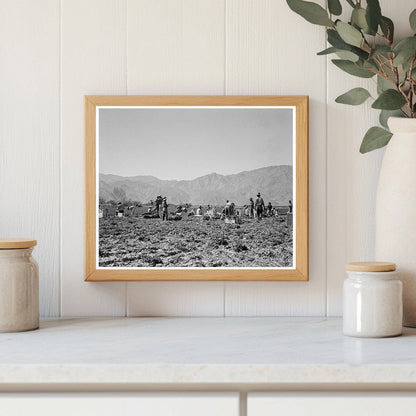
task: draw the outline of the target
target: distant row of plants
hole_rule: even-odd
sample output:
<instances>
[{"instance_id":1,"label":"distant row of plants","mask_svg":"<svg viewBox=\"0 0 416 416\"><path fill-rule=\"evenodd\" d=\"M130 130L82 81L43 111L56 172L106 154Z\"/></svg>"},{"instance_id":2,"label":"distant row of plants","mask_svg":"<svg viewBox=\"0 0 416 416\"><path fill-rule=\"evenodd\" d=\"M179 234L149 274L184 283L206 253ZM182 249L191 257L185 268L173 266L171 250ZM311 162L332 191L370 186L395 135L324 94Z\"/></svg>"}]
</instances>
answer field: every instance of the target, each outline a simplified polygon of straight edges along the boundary
<instances>
[{"instance_id":1,"label":"distant row of plants","mask_svg":"<svg viewBox=\"0 0 416 416\"><path fill-rule=\"evenodd\" d=\"M359 87L350 90L336 98L336 102L351 105L361 105L369 99L373 99L372 108L380 110L379 121L381 126L373 126L365 134L360 149L361 154L386 146L393 134L388 130L387 119L392 116L416 118L416 9L412 11L409 17L409 23L414 35L407 37L396 42L394 36L394 24L391 19L383 15L378 0L366 0L365 4L360 0L346 0L347 6L350 10L349 19L343 19L336 17L342 14L343 8L340 0L327 0L327 10L314 2L299 0L287 0L288 6L295 12L311 23L327 27L327 40L330 46L317 54L324 55L334 54L337 58L332 60L334 65L351 75L362 78L371 78L376 77L378 97L373 98L367 89Z\"/></svg>"}]
</instances>

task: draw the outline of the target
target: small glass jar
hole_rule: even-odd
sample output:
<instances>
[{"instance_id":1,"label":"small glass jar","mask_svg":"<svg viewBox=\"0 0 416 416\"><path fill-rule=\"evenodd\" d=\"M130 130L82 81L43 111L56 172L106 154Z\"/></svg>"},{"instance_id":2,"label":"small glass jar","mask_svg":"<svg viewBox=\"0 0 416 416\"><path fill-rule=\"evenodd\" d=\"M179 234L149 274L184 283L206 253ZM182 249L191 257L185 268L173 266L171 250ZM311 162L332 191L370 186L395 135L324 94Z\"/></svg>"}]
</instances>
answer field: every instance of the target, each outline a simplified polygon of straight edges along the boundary
<instances>
[{"instance_id":1,"label":"small glass jar","mask_svg":"<svg viewBox=\"0 0 416 416\"><path fill-rule=\"evenodd\" d=\"M36 244L35 240L10 239L6 240L0 240L0 332L16 332L37 329L39 326L39 294L38 265L31 255L33 248Z\"/></svg>"},{"instance_id":2,"label":"small glass jar","mask_svg":"<svg viewBox=\"0 0 416 416\"><path fill-rule=\"evenodd\" d=\"M347 263L347 270L348 278L344 281L343 292L343 335L358 337L389 337L401 335L402 331L403 308L402 303L402 283L398 278L395 264L382 262Z\"/></svg>"}]
</instances>

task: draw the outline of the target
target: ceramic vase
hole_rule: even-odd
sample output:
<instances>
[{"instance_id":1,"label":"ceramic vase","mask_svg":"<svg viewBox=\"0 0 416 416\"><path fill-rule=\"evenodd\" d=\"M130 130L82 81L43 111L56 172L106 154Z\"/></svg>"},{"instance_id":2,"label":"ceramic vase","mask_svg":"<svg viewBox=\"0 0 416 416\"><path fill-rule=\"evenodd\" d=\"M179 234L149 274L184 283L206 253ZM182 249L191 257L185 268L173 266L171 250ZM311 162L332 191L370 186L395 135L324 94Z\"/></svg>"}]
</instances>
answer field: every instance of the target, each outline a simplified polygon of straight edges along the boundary
<instances>
[{"instance_id":1,"label":"ceramic vase","mask_svg":"<svg viewBox=\"0 0 416 416\"><path fill-rule=\"evenodd\" d=\"M386 149L381 169L377 195L376 210L376 259L380 261L396 262L399 276L403 283L403 303L404 313L403 317L405 326L416 327L416 119L392 117L388 122L389 127L393 135Z\"/></svg>"}]
</instances>

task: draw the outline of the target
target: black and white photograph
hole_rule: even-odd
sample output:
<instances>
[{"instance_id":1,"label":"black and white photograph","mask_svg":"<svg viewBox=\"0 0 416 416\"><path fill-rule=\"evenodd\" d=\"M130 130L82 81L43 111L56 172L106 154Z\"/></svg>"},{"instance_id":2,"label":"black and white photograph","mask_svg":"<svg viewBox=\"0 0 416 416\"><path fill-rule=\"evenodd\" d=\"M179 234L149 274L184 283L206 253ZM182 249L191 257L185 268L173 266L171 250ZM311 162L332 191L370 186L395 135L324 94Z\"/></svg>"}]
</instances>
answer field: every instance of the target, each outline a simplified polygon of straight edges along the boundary
<instances>
[{"instance_id":1,"label":"black and white photograph","mask_svg":"<svg viewBox=\"0 0 416 416\"><path fill-rule=\"evenodd\" d=\"M295 210L295 111L293 107L239 107L235 106L219 107L154 106L150 107L97 107L97 268L274 268L294 268L295 243L294 238Z\"/></svg>"}]
</instances>

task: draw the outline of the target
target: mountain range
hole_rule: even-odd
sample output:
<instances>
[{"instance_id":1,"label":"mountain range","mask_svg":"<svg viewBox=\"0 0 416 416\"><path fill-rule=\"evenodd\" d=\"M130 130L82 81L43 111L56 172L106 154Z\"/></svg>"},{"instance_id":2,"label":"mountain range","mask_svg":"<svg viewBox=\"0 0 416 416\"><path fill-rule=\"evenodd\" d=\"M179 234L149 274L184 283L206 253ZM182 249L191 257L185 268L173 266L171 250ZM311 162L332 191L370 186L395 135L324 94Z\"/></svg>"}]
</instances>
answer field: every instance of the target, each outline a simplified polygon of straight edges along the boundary
<instances>
[{"instance_id":1,"label":"mountain range","mask_svg":"<svg viewBox=\"0 0 416 416\"><path fill-rule=\"evenodd\" d=\"M223 205L227 199L238 205L246 205L251 197L255 199L257 192L261 192L266 205L269 201L274 205L287 205L289 200L293 198L293 167L288 165L271 166L229 175L224 175L213 173L202 176L192 180L164 180L151 176L141 176L125 177L116 175L99 173L99 196L107 201L112 200L118 201L125 200L139 201L145 203L155 199L159 195L167 197L168 203L177 204L190 203L194 205Z\"/></svg>"}]
</instances>

